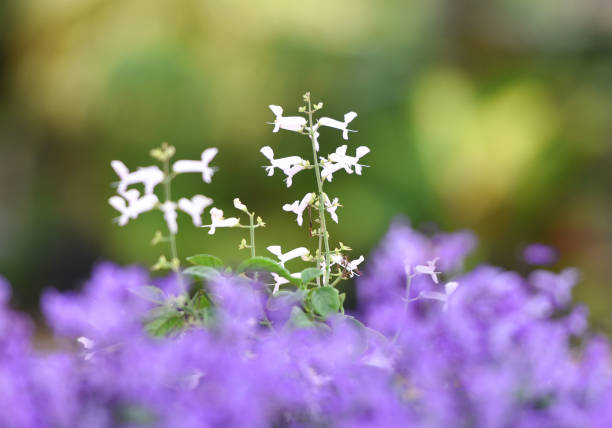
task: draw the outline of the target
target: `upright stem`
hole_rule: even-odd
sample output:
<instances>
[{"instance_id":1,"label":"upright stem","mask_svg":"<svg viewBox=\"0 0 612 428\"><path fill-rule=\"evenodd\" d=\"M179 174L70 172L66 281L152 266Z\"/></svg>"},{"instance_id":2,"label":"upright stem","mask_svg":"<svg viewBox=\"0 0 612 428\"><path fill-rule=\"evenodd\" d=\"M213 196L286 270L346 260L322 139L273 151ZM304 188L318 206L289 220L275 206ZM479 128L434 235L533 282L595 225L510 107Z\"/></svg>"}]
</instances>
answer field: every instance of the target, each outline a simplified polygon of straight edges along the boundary
<instances>
[{"instance_id":1,"label":"upright stem","mask_svg":"<svg viewBox=\"0 0 612 428\"><path fill-rule=\"evenodd\" d=\"M251 257L255 257L256 256L255 245L255 229L253 217L254 217L254 213L250 213L249 215L250 221L250 251Z\"/></svg>"},{"instance_id":2,"label":"upright stem","mask_svg":"<svg viewBox=\"0 0 612 428\"><path fill-rule=\"evenodd\" d=\"M176 237L174 233L169 230L169 240L171 255L171 263L172 269L176 274L178 283L180 288L182 292L185 292L185 289L180 272L180 260L178 256L176 241ZM166 158L163 163L164 175L165 175L164 182L164 192L165 202L172 200L171 191L171 179L169 171L169 158Z\"/></svg>"},{"instance_id":3,"label":"upright stem","mask_svg":"<svg viewBox=\"0 0 612 428\"><path fill-rule=\"evenodd\" d=\"M323 238L325 250L325 269L323 281L323 285L326 286L329 284L330 268L330 258L329 241L327 233L325 217L325 211L323 193L323 183L321 179L319 164L315 141L315 132L313 128L312 106L310 96L307 99L308 107L309 133L312 145L314 161L315 173L317 182L319 202L319 216L320 232Z\"/></svg>"}]
</instances>

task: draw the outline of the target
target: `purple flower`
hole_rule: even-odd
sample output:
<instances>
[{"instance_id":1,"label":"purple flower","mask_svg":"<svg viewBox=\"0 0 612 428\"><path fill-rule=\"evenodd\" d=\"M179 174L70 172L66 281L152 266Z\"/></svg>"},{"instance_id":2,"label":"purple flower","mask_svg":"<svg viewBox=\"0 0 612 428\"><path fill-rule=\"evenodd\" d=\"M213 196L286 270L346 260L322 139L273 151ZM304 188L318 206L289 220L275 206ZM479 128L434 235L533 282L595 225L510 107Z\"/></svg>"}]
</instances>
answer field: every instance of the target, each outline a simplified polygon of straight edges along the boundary
<instances>
[{"instance_id":1,"label":"purple flower","mask_svg":"<svg viewBox=\"0 0 612 428\"><path fill-rule=\"evenodd\" d=\"M526 246L523 252L523 258L528 264L545 266L546 265L551 265L555 264L558 258L557 250L552 247L543 244L536 243Z\"/></svg>"}]
</instances>

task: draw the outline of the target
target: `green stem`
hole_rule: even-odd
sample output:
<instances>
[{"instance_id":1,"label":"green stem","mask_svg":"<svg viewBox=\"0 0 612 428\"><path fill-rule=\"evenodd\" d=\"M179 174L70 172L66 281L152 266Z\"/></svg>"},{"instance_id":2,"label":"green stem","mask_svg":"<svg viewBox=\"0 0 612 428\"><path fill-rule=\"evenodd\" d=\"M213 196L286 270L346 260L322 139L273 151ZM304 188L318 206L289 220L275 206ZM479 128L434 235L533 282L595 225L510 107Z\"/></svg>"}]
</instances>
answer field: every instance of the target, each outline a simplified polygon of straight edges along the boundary
<instances>
[{"instance_id":1,"label":"green stem","mask_svg":"<svg viewBox=\"0 0 612 428\"><path fill-rule=\"evenodd\" d=\"M256 256L255 247L255 228L254 221L253 216L254 218L254 213L250 213L249 215L250 221L250 227L249 225L250 233L250 249L251 257L255 257Z\"/></svg>"},{"instance_id":2,"label":"green stem","mask_svg":"<svg viewBox=\"0 0 612 428\"><path fill-rule=\"evenodd\" d=\"M180 271L180 260L178 256L176 241L176 235L171 231L169 231L169 240L171 255L172 259L171 260L172 270L176 273L179 286L180 290L185 294L185 288ZM169 158L166 158L163 163L164 175L165 175L164 182L164 194L166 202L171 201L171 181L173 177L170 175L169 166ZM179 261L179 263L175 263L175 259Z\"/></svg>"},{"instance_id":3,"label":"green stem","mask_svg":"<svg viewBox=\"0 0 612 428\"><path fill-rule=\"evenodd\" d=\"M330 268L329 242L326 225L325 216L325 211L323 195L323 183L321 179L320 170L316 148L315 139L315 132L313 128L312 106L310 97L309 95L307 100L308 104L309 134L311 140L313 152L315 173L317 182L319 201L319 210L320 232L323 239L325 250L325 269L323 281L323 285L326 286L329 284Z\"/></svg>"}]
</instances>

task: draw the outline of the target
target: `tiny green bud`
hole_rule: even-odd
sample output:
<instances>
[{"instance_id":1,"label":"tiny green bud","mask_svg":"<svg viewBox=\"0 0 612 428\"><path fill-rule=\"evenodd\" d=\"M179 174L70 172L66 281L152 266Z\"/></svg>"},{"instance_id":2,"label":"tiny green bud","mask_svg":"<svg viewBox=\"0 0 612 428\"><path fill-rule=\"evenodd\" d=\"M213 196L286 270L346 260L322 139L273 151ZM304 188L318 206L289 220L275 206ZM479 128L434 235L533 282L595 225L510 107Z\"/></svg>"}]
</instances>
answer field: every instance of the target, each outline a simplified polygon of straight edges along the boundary
<instances>
[{"instance_id":1,"label":"tiny green bud","mask_svg":"<svg viewBox=\"0 0 612 428\"><path fill-rule=\"evenodd\" d=\"M298 108L298 112L303 113L307 112L306 111L306 106L301 106Z\"/></svg>"},{"instance_id":2,"label":"tiny green bud","mask_svg":"<svg viewBox=\"0 0 612 428\"><path fill-rule=\"evenodd\" d=\"M306 103L307 102L310 100L310 92L306 92L303 96L303 99Z\"/></svg>"},{"instance_id":3,"label":"tiny green bud","mask_svg":"<svg viewBox=\"0 0 612 428\"><path fill-rule=\"evenodd\" d=\"M169 268L170 267L170 263L168 261L165 256L161 255L158 260L151 268L152 271L156 271Z\"/></svg>"},{"instance_id":4,"label":"tiny green bud","mask_svg":"<svg viewBox=\"0 0 612 428\"><path fill-rule=\"evenodd\" d=\"M322 109L323 105L323 104L324 103L320 102L318 103L314 106L315 111L316 110L318 110Z\"/></svg>"},{"instance_id":5,"label":"tiny green bud","mask_svg":"<svg viewBox=\"0 0 612 428\"><path fill-rule=\"evenodd\" d=\"M159 231L156 231L152 239L151 244L153 246L155 246L160 243L164 239L161 231L157 230Z\"/></svg>"},{"instance_id":6,"label":"tiny green bud","mask_svg":"<svg viewBox=\"0 0 612 428\"><path fill-rule=\"evenodd\" d=\"M267 226L266 225L266 224L259 215L256 220L257 221L257 225L263 227Z\"/></svg>"},{"instance_id":7,"label":"tiny green bud","mask_svg":"<svg viewBox=\"0 0 612 428\"><path fill-rule=\"evenodd\" d=\"M244 249L249 248L249 247L245 238L243 238L240 243L238 247L239 251L240 250Z\"/></svg>"}]
</instances>

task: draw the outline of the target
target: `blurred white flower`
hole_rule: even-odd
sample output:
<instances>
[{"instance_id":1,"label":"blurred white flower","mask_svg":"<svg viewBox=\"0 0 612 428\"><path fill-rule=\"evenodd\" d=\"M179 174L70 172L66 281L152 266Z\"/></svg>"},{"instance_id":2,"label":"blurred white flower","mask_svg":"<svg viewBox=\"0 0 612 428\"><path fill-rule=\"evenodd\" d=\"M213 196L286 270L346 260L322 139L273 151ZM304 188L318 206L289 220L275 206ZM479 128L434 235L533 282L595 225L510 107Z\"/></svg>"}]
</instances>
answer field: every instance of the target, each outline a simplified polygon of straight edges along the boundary
<instances>
[{"instance_id":1,"label":"blurred white flower","mask_svg":"<svg viewBox=\"0 0 612 428\"><path fill-rule=\"evenodd\" d=\"M181 198L178 202L178 208L188 214L192 217L193 224L197 227L202 226L202 219L201 217L205 209L213 203L213 200L203 195L194 195L191 199Z\"/></svg>"},{"instance_id":2,"label":"blurred white flower","mask_svg":"<svg viewBox=\"0 0 612 428\"><path fill-rule=\"evenodd\" d=\"M224 219L222 210L213 207L210 211L211 219L211 225L205 226L210 228L209 234L214 234L217 227L233 227L239 224L239 219L234 217Z\"/></svg>"},{"instance_id":3,"label":"blurred white flower","mask_svg":"<svg viewBox=\"0 0 612 428\"><path fill-rule=\"evenodd\" d=\"M239 198L234 198L233 203L235 208L248 214L249 214L247 206L241 202Z\"/></svg>"},{"instance_id":4,"label":"blurred white flower","mask_svg":"<svg viewBox=\"0 0 612 428\"><path fill-rule=\"evenodd\" d=\"M134 189L130 189L123 193L124 197L118 196L112 196L108 201L111 206L122 214L116 220L120 226L124 226L131 219L136 219L141 214L153 209L159 201L155 194L147 194L140 198L140 194L138 190Z\"/></svg>"},{"instance_id":5,"label":"blurred white flower","mask_svg":"<svg viewBox=\"0 0 612 428\"><path fill-rule=\"evenodd\" d=\"M415 272L421 274L429 275L435 284L439 283L438 282L437 274L442 273L435 271L436 264L439 259L438 257L430 261L426 261L427 265L419 265L415 266Z\"/></svg>"},{"instance_id":6,"label":"blurred white flower","mask_svg":"<svg viewBox=\"0 0 612 428\"><path fill-rule=\"evenodd\" d=\"M346 155L347 145L342 145L336 149L336 152L329 155L329 159L330 161L342 164L344 169L350 174L353 172L351 167L355 167L355 171L357 175L361 175L363 166L358 163L361 158L371 151L367 146L361 146L356 149L356 156L352 156Z\"/></svg>"},{"instance_id":7,"label":"blurred white flower","mask_svg":"<svg viewBox=\"0 0 612 428\"><path fill-rule=\"evenodd\" d=\"M345 169L348 167L344 164L340 163L335 163L326 159L322 158L321 160L321 164L323 167L321 170L321 177L323 180L327 180L331 182L333 178L333 174L341 169Z\"/></svg>"},{"instance_id":8,"label":"blurred white flower","mask_svg":"<svg viewBox=\"0 0 612 428\"><path fill-rule=\"evenodd\" d=\"M291 204L287 204L283 205L283 210L289 212L294 212L297 216L297 222L300 227L303 222L303 213L313 199L314 195L313 193L307 193L302 199L301 201L297 200Z\"/></svg>"},{"instance_id":9,"label":"blurred white flower","mask_svg":"<svg viewBox=\"0 0 612 428\"><path fill-rule=\"evenodd\" d=\"M177 211L176 213L177 203L170 201L165 201L160 207L160 208L164 214L164 218L167 224L169 230L171 234L175 234L178 232L177 217Z\"/></svg>"},{"instance_id":10,"label":"blurred white flower","mask_svg":"<svg viewBox=\"0 0 612 428\"><path fill-rule=\"evenodd\" d=\"M265 146L261 148L260 152L270 161L271 165L265 167L268 176L272 176L274 173L274 168L278 168L284 171L284 170L289 168L295 165L304 164L307 162L299 156L292 156L279 159L274 159L274 153L271 147Z\"/></svg>"},{"instance_id":11,"label":"blurred white flower","mask_svg":"<svg viewBox=\"0 0 612 428\"><path fill-rule=\"evenodd\" d=\"M456 282L448 282L445 286L445 292L443 293L435 291L421 291L419 294L419 298L427 299L431 299L440 301L444 303L443 310L446 310L448 306L448 301L450 296L454 293L457 288L459 284Z\"/></svg>"},{"instance_id":12,"label":"blurred white flower","mask_svg":"<svg viewBox=\"0 0 612 428\"><path fill-rule=\"evenodd\" d=\"M318 120L318 126L325 126L335 128L343 131L343 139L348 140L348 132L356 132L356 131L348 129L348 125L356 116L357 118L357 113L353 112L349 112L344 115L344 122L339 121L328 117L323 117Z\"/></svg>"},{"instance_id":13,"label":"blurred white flower","mask_svg":"<svg viewBox=\"0 0 612 428\"><path fill-rule=\"evenodd\" d=\"M123 162L116 160L112 160L111 166L120 178L117 190L120 195L125 195L128 187L133 184L144 183L145 195L152 195L155 187L164 180L164 174L157 166L153 166L138 168L135 172L130 172Z\"/></svg>"},{"instance_id":14,"label":"blurred white flower","mask_svg":"<svg viewBox=\"0 0 612 428\"><path fill-rule=\"evenodd\" d=\"M283 171L287 177L284 180L288 188L292 185L292 179L294 175L303 170L306 169L307 161L303 164L294 165L291 167L283 169Z\"/></svg>"},{"instance_id":15,"label":"blurred white flower","mask_svg":"<svg viewBox=\"0 0 612 428\"><path fill-rule=\"evenodd\" d=\"M209 166L209 164L218 152L218 148L209 148L202 151L201 160L178 160L173 165L173 171L176 173L201 173L204 182L211 183L213 174L217 169Z\"/></svg>"},{"instance_id":16,"label":"blurred white flower","mask_svg":"<svg viewBox=\"0 0 612 428\"><path fill-rule=\"evenodd\" d=\"M303 258L309 255L309 250L304 247L299 247L292 250L288 252L283 254L280 246L277 245L273 246L268 246L267 250L273 254L276 255L279 260L279 264L284 267L284 263L295 258L299 257Z\"/></svg>"},{"instance_id":17,"label":"blurred white flower","mask_svg":"<svg viewBox=\"0 0 612 428\"><path fill-rule=\"evenodd\" d=\"M271 271L271 275L275 281L273 291L272 293L275 294L279 291L280 285L286 284L289 283L289 280ZM301 273L294 273L290 275L295 278L299 278L301 277Z\"/></svg>"},{"instance_id":18,"label":"blurred white flower","mask_svg":"<svg viewBox=\"0 0 612 428\"><path fill-rule=\"evenodd\" d=\"M291 131L299 132L304 128L307 122L305 118L300 116L291 116L283 117L283 107L276 105L269 105L270 110L273 112L276 117L273 123L275 127L274 126L273 132L278 132L279 128Z\"/></svg>"}]
</instances>

